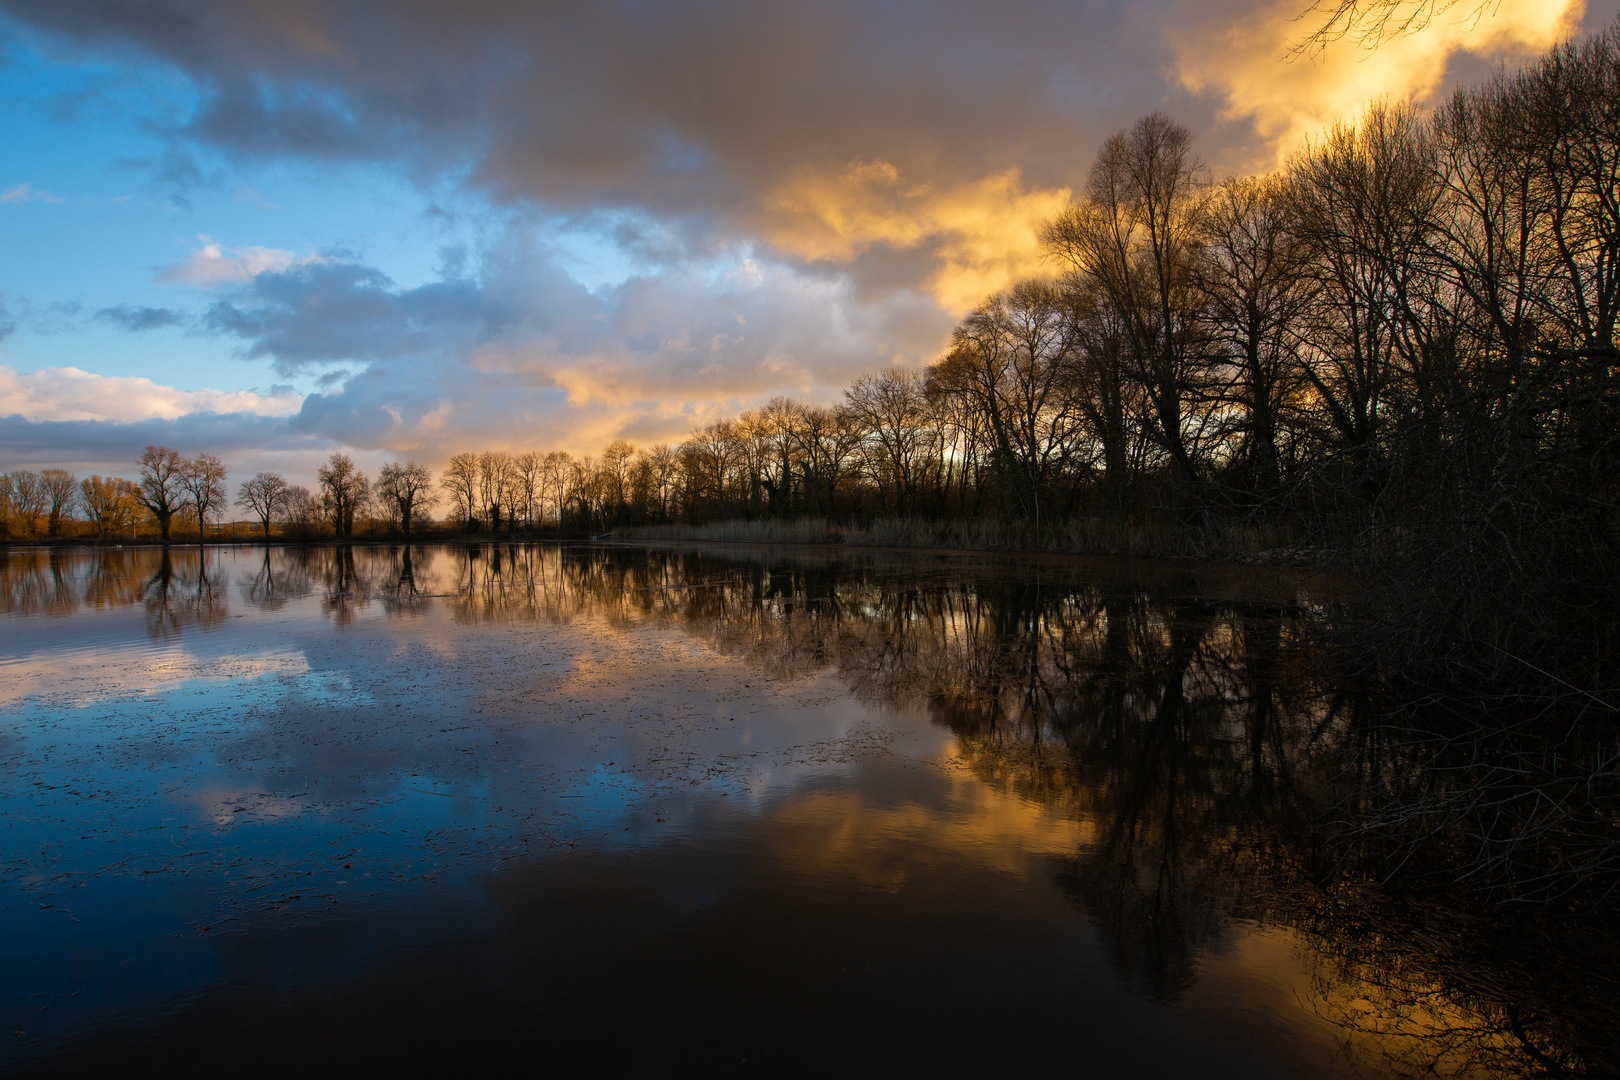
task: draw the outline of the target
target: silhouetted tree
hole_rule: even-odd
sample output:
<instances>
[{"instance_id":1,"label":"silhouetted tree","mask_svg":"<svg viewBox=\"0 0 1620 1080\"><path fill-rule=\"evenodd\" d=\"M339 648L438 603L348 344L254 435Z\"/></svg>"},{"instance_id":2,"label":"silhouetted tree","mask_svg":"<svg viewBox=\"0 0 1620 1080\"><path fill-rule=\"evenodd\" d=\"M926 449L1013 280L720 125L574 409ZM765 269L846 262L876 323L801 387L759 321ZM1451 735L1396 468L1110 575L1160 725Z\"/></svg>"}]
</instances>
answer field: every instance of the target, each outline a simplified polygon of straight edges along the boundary
<instances>
[{"instance_id":1,"label":"silhouetted tree","mask_svg":"<svg viewBox=\"0 0 1620 1080\"><path fill-rule=\"evenodd\" d=\"M160 542L166 545L169 541L171 519L182 504L185 494L183 479L183 461L178 453L166 447L148 445L137 463L141 471L139 485L141 502L158 522Z\"/></svg>"},{"instance_id":2,"label":"silhouetted tree","mask_svg":"<svg viewBox=\"0 0 1620 1080\"><path fill-rule=\"evenodd\" d=\"M209 515L225 507L227 498L226 469L216 456L204 453L183 462L181 480L186 498L197 518L199 543L206 540L206 522Z\"/></svg>"},{"instance_id":3,"label":"silhouetted tree","mask_svg":"<svg viewBox=\"0 0 1620 1080\"><path fill-rule=\"evenodd\" d=\"M78 488L78 480L71 472L57 468L47 468L39 474L39 487L47 510L48 534L53 537L61 536L64 519L71 514Z\"/></svg>"},{"instance_id":4,"label":"silhouetted tree","mask_svg":"<svg viewBox=\"0 0 1620 1080\"><path fill-rule=\"evenodd\" d=\"M356 512L369 497L369 484L364 474L347 455L335 451L318 470L317 475L322 491L322 505L336 535L340 538L352 537Z\"/></svg>"},{"instance_id":5,"label":"silhouetted tree","mask_svg":"<svg viewBox=\"0 0 1620 1080\"><path fill-rule=\"evenodd\" d=\"M288 482L279 474L262 472L241 485L236 501L236 505L255 514L261 521L264 536L267 541L270 537L271 523L283 513L289 490Z\"/></svg>"},{"instance_id":6,"label":"silhouetted tree","mask_svg":"<svg viewBox=\"0 0 1620 1080\"><path fill-rule=\"evenodd\" d=\"M386 463L379 472L376 488L377 495L388 503L397 513L405 537L411 536L414 514L430 507L434 501L431 473L423 466L413 461L402 463L394 462Z\"/></svg>"},{"instance_id":7,"label":"silhouetted tree","mask_svg":"<svg viewBox=\"0 0 1620 1080\"><path fill-rule=\"evenodd\" d=\"M440 480L440 486L451 498L459 512L464 528L471 529L475 520L479 489L478 485L479 467L478 454L460 453L452 457Z\"/></svg>"}]
</instances>

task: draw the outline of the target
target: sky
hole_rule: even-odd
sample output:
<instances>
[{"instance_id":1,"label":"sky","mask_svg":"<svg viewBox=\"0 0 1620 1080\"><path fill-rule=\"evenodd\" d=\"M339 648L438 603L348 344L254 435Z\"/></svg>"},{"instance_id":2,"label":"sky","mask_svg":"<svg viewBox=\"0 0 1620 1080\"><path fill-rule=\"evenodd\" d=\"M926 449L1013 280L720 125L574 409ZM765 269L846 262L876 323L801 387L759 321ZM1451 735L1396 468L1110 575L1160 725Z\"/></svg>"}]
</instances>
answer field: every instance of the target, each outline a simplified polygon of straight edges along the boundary
<instances>
[{"instance_id":1,"label":"sky","mask_svg":"<svg viewBox=\"0 0 1620 1080\"><path fill-rule=\"evenodd\" d=\"M146 443L223 457L235 483L268 469L305 484L330 452L349 452L366 470L407 458L438 468L455 452L499 448L594 452L613 439L678 442L693 429L782 395L828 404L858 375L937 360L962 314L1017 279L1046 272L1035 231L1078 191L1101 140L1155 109L1190 127L1215 176L1273 170L1303 139L1381 96L1425 102L1615 19L1620 0L1461 0L1418 32L1370 51L1344 40L1315 55L1289 55L1312 22L1301 0L867 0L670 2L517 0L0 0L0 469L51 467L130 476Z\"/></svg>"}]
</instances>

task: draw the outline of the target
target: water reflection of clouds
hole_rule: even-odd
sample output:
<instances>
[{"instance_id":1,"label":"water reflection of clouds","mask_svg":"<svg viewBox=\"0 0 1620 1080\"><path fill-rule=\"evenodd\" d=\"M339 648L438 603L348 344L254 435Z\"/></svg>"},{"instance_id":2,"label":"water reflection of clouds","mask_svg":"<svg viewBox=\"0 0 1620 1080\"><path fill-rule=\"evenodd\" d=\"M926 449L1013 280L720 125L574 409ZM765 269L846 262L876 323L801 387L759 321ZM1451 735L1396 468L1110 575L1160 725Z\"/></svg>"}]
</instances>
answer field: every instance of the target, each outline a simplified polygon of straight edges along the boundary
<instances>
[{"instance_id":1,"label":"water reflection of clouds","mask_svg":"<svg viewBox=\"0 0 1620 1080\"><path fill-rule=\"evenodd\" d=\"M35 708L84 709L113 697L156 698L190 689L199 690L209 686L223 687L269 675L293 675L309 670L302 654L285 651L207 654L174 641L155 645L139 642L119 645L50 646L0 663L0 704L13 710L27 703Z\"/></svg>"},{"instance_id":2,"label":"water reflection of clouds","mask_svg":"<svg viewBox=\"0 0 1620 1080\"><path fill-rule=\"evenodd\" d=\"M1018 877L1049 876L1048 858L1068 855L1086 843L1094 825L960 775L951 778L942 790L929 790L929 801L913 798L884 801L854 790L815 790L783 799L771 812L783 835L780 854L800 874L820 882L852 879L869 888L897 889L917 866L939 859L956 865L965 862Z\"/></svg>"},{"instance_id":3,"label":"water reflection of clouds","mask_svg":"<svg viewBox=\"0 0 1620 1080\"><path fill-rule=\"evenodd\" d=\"M16 832L0 876L53 904L81 883L79 902L117 890L177 889L192 930L411 904L425 882L472 881L580 851L650 853L761 829L771 858L799 884L897 893L944 867L1052 884L1095 928L1116 976L1163 1005L1206 1000L1213 970L1255 969L1245 1008L1279 1011L1277 986L1297 987L1298 967L1253 943L1252 915L1319 932L1298 874L1295 829L1332 795L1335 761L1321 747L1348 744L1354 714L1301 667L1299 591L1284 583L1224 602L1188 573L1081 572L971 560L952 565L851 554L742 556L505 545L478 548L268 549L17 559L0 567L1 641L28 643L25 657L0 669L0 700L28 706L10 725L4 768L42 783L0 795ZM679 903L707 911L721 894L704 884ZM106 647L73 644L93 614Z\"/></svg>"}]
</instances>

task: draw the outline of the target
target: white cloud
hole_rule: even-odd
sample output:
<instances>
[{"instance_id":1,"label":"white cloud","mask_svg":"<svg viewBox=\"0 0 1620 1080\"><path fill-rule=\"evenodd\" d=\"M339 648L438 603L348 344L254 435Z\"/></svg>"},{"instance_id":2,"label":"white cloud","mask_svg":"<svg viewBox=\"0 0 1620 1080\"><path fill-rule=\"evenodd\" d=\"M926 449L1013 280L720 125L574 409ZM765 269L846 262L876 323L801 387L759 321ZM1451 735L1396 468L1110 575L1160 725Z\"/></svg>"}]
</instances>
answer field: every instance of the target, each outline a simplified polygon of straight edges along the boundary
<instances>
[{"instance_id":1,"label":"white cloud","mask_svg":"<svg viewBox=\"0 0 1620 1080\"><path fill-rule=\"evenodd\" d=\"M63 203L63 199L45 190L33 188L31 184L24 182L16 185L0 193L0 203L29 202Z\"/></svg>"},{"instance_id":2,"label":"white cloud","mask_svg":"<svg viewBox=\"0 0 1620 1080\"><path fill-rule=\"evenodd\" d=\"M227 248L205 236L200 236L203 246L193 251L185 263L165 268L158 273L157 280L161 283L183 283L205 288L248 283L263 272L281 272L300 266L323 263L323 259L317 255L300 257L292 251L256 246Z\"/></svg>"},{"instance_id":3,"label":"white cloud","mask_svg":"<svg viewBox=\"0 0 1620 1080\"><path fill-rule=\"evenodd\" d=\"M299 410L304 396L295 393L261 394L250 391L181 390L138 377L101 376L72 367L46 368L24 374L11 367L0 364L0 412L33 421L105 421L128 422L155 418L169 420L196 413L234 414L245 413L268 417L292 415Z\"/></svg>"}]
</instances>

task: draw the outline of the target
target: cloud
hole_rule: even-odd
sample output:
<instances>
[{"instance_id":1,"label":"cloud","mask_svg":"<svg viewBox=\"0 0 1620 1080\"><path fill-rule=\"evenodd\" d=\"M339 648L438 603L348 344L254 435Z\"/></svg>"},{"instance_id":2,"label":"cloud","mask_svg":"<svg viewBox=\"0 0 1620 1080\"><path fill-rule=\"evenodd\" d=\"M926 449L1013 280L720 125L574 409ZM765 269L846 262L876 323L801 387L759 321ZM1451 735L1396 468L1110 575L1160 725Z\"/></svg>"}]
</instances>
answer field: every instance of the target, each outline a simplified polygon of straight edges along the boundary
<instances>
[{"instance_id":1,"label":"cloud","mask_svg":"<svg viewBox=\"0 0 1620 1080\"><path fill-rule=\"evenodd\" d=\"M265 470L280 471L295 483L313 484L317 464L341 444L293 430L289 417L207 412L199 412L168 419L155 417L132 421L88 420L31 420L15 415L0 415L0 461L7 467L63 467L79 473L137 476L136 461L145 445L165 445L187 454L206 451L221 456L228 468L233 491L237 480Z\"/></svg>"},{"instance_id":2,"label":"cloud","mask_svg":"<svg viewBox=\"0 0 1620 1080\"><path fill-rule=\"evenodd\" d=\"M30 183L21 183L0 192L0 203L27 202L64 203L63 199L41 189L34 189Z\"/></svg>"},{"instance_id":3,"label":"cloud","mask_svg":"<svg viewBox=\"0 0 1620 1080\"><path fill-rule=\"evenodd\" d=\"M1180 23L1170 36L1176 78L1191 91L1219 97L1222 122L1250 127L1260 139L1264 164L1279 164L1308 135L1358 113L1373 98L1431 100L1444 83L1449 61L1464 53L1495 60L1523 60L1545 50L1577 30L1585 0L1502 0L1482 12L1473 5L1460 5L1435 17L1423 30L1387 40L1371 52L1344 41L1318 55L1279 62L1303 33L1297 0L1274 0L1238 14L1213 7Z\"/></svg>"},{"instance_id":4,"label":"cloud","mask_svg":"<svg viewBox=\"0 0 1620 1080\"><path fill-rule=\"evenodd\" d=\"M9 366L0 365L0 395L5 414L29 421L125 422L152 419L173 420L193 413L244 414L269 417L288 416L298 411L302 397L293 393L260 394L249 391L181 390L156 383L147 378L102 376L71 367L45 368L24 374Z\"/></svg>"},{"instance_id":5,"label":"cloud","mask_svg":"<svg viewBox=\"0 0 1620 1080\"><path fill-rule=\"evenodd\" d=\"M313 476L315 462L343 443L295 426L304 395L280 389L266 393L176 389L142 378L100 376L74 368L50 368L24 373L0 364L0 468L34 464L130 476L142 447L148 444L168 445L188 454L205 450L223 457L234 475L249 475L265 468L279 468L304 478Z\"/></svg>"},{"instance_id":6,"label":"cloud","mask_svg":"<svg viewBox=\"0 0 1620 1080\"><path fill-rule=\"evenodd\" d=\"M291 251L255 246L226 249L202 236L203 246L193 251L185 262L160 270L155 279L160 283L181 283L207 288L250 282L260 274L284 271L294 267L318 264L324 260L319 255L300 257Z\"/></svg>"},{"instance_id":7,"label":"cloud","mask_svg":"<svg viewBox=\"0 0 1620 1080\"><path fill-rule=\"evenodd\" d=\"M612 289L590 292L564 273L531 235L482 255L479 273L401 289L373 267L334 260L256 276L248 285L230 288L201 321L207 330L238 341L242 355L271 360L280 370L314 372L337 365L328 386L304 399L294 429L354 446L413 452L435 462L470 446L502 445L590 451L621 435L639 440L681 438L694 427L783 393L826 400L859 374L893 363L917 366L932 357L952 321L932 300L906 291L863 298L849 277L737 250L716 261L631 279Z\"/></svg>"},{"instance_id":8,"label":"cloud","mask_svg":"<svg viewBox=\"0 0 1620 1080\"><path fill-rule=\"evenodd\" d=\"M187 320L183 313L171 309L136 306L125 303L96 311L94 318L131 332L138 332L184 325Z\"/></svg>"},{"instance_id":9,"label":"cloud","mask_svg":"<svg viewBox=\"0 0 1620 1080\"><path fill-rule=\"evenodd\" d=\"M201 99L188 119L167 129L180 145L204 145L237 160L387 161L426 179L453 178L499 205L528 205L563 214L625 213L705 258L740 242L781 246L774 254L814 260L829 227L860 256L885 248L910 253L915 285L957 307L966 290L993 287L1024 262L984 254L992 241L1035 214L1080 173L1097 139L1164 95L1156 35L1122 41L1119 12L1107 3L1046 0L995 8L968 0L876 5L853 0L794 5L708 0L687 4L557 5L485 0L458 6L380 5L371 0L249 0L225 6L154 0L135 14L123 0L0 1L22 19L90 48L137 50L191 74ZM842 180L851 162L886 162L907 184L882 208L880 236L847 233L850 222L873 224L878 189L856 190ZM840 195L856 200L846 215L827 201ZM212 262L189 272L202 279ZM880 260L890 275L901 263Z\"/></svg>"},{"instance_id":10,"label":"cloud","mask_svg":"<svg viewBox=\"0 0 1620 1080\"><path fill-rule=\"evenodd\" d=\"M514 317L507 299L462 280L441 281L401 291L379 270L351 261L311 259L260 270L208 310L201 322L207 329L244 340L248 357L274 359L285 373L306 365L350 361L372 362L406 357L451 356L463 345L491 336Z\"/></svg>"},{"instance_id":11,"label":"cloud","mask_svg":"<svg viewBox=\"0 0 1620 1080\"><path fill-rule=\"evenodd\" d=\"M901 251L927 249L931 264L904 283L932 296L946 310L960 315L987 296L1041 270L1042 259L1036 231L1072 198L1069 187L1025 192L1016 168L941 190L907 182L895 166L881 159L853 162L832 176L805 170L764 196L764 237L780 252L814 261L850 263L880 247Z\"/></svg>"}]
</instances>

